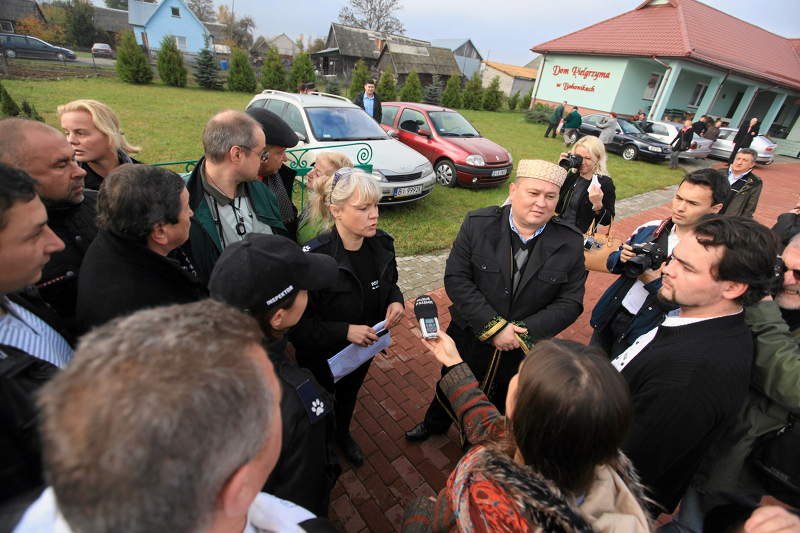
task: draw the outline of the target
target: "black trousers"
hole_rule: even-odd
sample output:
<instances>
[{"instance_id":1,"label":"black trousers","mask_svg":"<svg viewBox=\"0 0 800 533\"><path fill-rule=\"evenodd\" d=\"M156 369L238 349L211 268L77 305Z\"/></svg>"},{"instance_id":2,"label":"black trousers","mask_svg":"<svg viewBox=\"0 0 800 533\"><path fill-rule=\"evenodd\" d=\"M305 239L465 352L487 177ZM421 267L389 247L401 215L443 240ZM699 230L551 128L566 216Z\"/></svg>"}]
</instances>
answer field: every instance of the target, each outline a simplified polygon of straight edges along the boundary
<instances>
[{"instance_id":1,"label":"black trousers","mask_svg":"<svg viewBox=\"0 0 800 533\"><path fill-rule=\"evenodd\" d=\"M489 343L480 342L474 335L471 330L463 329L451 322L447 332L453 339L463 360L469 366L479 383L483 383L495 355L495 347ZM496 367L491 383L487 383L484 391L489 399L498 409L501 413L505 413L505 402L510 380L518 371L519 365L524 357L522 350L499 352ZM434 432L445 432L453 421L448 411L453 412L452 408L447 401L445 396L440 391L433 399L425 415L424 422L429 429ZM441 404L440 400L446 403L446 407Z\"/></svg>"},{"instance_id":2,"label":"black trousers","mask_svg":"<svg viewBox=\"0 0 800 533\"><path fill-rule=\"evenodd\" d=\"M544 135L546 137L550 136L550 132L552 131L552 138L556 138L557 136L556 131L558 126L558 122L554 123L548 123L548 126Z\"/></svg>"}]
</instances>

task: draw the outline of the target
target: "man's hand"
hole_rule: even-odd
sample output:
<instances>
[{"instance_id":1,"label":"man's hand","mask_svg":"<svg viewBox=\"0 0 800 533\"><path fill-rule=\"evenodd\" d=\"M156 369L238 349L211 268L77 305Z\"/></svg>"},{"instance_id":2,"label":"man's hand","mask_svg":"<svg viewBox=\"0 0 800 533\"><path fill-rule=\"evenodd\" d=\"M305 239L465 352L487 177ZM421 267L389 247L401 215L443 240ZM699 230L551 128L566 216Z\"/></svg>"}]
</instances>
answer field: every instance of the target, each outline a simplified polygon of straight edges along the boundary
<instances>
[{"instance_id":1,"label":"man's hand","mask_svg":"<svg viewBox=\"0 0 800 533\"><path fill-rule=\"evenodd\" d=\"M782 507L776 506L766 506L756 509L745 523L744 528L745 533L796 533L800 532L800 517L791 513Z\"/></svg>"},{"instance_id":2,"label":"man's hand","mask_svg":"<svg viewBox=\"0 0 800 533\"><path fill-rule=\"evenodd\" d=\"M651 269L645 270L638 278L642 283L646 284L651 282L657 279L660 279L662 275L662 271L663 263L662 266L655 270Z\"/></svg>"},{"instance_id":3,"label":"man's hand","mask_svg":"<svg viewBox=\"0 0 800 533\"><path fill-rule=\"evenodd\" d=\"M404 308L403 304L397 302L393 302L388 306L385 319L386 323L386 328L390 328L398 324L404 313Z\"/></svg>"},{"instance_id":4,"label":"man's hand","mask_svg":"<svg viewBox=\"0 0 800 533\"><path fill-rule=\"evenodd\" d=\"M445 367L450 367L461 363L462 359L452 338L444 332L440 331L437 339L427 339L421 338L422 344L432 351L437 360Z\"/></svg>"},{"instance_id":5,"label":"man's hand","mask_svg":"<svg viewBox=\"0 0 800 533\"><path fill-rule=\"evenodd\" d=\"M627 243L623 243L621 252L619 260L623 263L627 262L630 259L636 255L633 251L631 246Z\"/></svg>"},{"instance_id":6,"label":"man's hand","mask_svg":"<svg viewBox=\"0 0 800 533\"><path fill-rule=\"evenodd\" d=\"M350 324L348 327L347 340L352 343L364 347L369 346L378 340L377 334L373 328L365 325L356 325Z\"/></svg>"},{"instance_id":7,"label":"man's hand","mask_svg":"<svg viewBox=\"0 0 800 533\"><path fill-rule=\"evenodd\" d=\"M516 337L515 333L520 333L527 334L527 329L523 328L509 322L500 332L491 338L492 344L499 350L504 351L508 351L520 348L520 344Z\"/></svg>"}]
</instances>

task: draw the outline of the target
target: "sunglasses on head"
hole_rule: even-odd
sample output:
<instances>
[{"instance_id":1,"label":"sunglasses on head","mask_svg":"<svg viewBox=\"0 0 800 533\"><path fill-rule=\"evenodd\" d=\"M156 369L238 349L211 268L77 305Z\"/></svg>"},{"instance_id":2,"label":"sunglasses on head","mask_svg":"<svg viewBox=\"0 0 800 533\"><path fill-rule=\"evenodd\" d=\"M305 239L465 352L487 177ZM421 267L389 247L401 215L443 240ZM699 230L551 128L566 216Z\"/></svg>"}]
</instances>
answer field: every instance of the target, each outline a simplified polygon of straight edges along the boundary
<instances>
[{"instance_id":1,"label":"sunglasses on head","mask_svg":"<svg viewBox=\"0 0 800 533\"><path fill-rule=\"evenodd\" d=\"M349 177L354 171L354 169L350 167L343 167L334 173L331 187L331 191L333 190L341 179Z\"/></svg>"}]
</instances>

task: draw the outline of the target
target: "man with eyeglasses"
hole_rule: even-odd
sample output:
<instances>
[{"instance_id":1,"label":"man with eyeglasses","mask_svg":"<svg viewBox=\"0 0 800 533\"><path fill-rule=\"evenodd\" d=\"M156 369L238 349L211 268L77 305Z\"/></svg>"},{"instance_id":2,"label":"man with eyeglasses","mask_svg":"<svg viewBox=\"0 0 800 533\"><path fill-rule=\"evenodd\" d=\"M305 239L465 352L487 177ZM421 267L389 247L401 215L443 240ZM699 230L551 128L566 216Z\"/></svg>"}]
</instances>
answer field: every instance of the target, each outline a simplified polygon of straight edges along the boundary
<instances>
[{"instance_id":1,"label":"man with eyeglasses","mask_svg":"<svg viewBox=\"0 0 800 533\"><path fill-rule=\"evenodd\" d=\"M249 233L275 234L288 236L275 195L258 177L261 163L269 158L264 133L259 123L242 111L226 110L215 115L206 124L203 134L204 155L197 163L187 183L190 199L190 207L194 213L191 221L190 238L183 248L190 256L199 278L206 284L221 252L229 244L240 241Z\"/></svg>"}]
</instances>

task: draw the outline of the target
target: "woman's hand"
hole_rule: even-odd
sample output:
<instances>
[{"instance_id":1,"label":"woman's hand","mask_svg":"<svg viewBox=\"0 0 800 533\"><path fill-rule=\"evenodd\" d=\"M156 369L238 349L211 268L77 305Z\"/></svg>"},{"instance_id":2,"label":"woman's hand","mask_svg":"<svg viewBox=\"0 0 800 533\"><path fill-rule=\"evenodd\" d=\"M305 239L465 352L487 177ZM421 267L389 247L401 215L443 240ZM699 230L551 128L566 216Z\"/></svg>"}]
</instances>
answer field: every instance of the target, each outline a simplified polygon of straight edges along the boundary
<instances>
[{"instance_id":1,"label":"woman's hand","mask_svg":"<svg viewBox=\"0 0 800 533\"><path fill-rule=\"evenodd\" d=\"M443 331L439 330L438 338L429 340L421 338L422 344L432 351L437 360L445 367L450 367L461 363L462 359L452 338Z\"/></svg>"},{"instance_id":2,"label":"woman's hand","mask_svg":"<svg viewBox=\"0 0 800 533\"><path fill-rule=\"evenodd\" d=\"M602 201L604 196L604 194L599 184L594 183L589 186L588 192L589 194L589 199L592 205L593 211L600 211L603 207Z\"/></svg>"},{"instance_id":3,"label":"woman's hand","mask_svg":"<svg viewBox=\"0 0 800 533\"><path fill-rule=\"evenodd\" d=\"M390 328L398 324L400 320L404 314L404 308L403 304L397 302L393 302L388 306L385 319L386 323L386 328Z\"/></svg>"},{"instance_id":4,"label":"woman's hand","mask_svg":"<svg viewBox=\"0 0 800 533\"><path fill-rule=\"evenodd\" d=\"M379 337L373 328L365 325L355 325L352 324L348 325L347 340L352 343L364 347L369 346L377 341Z\"/></svg>"}]
</instances>

